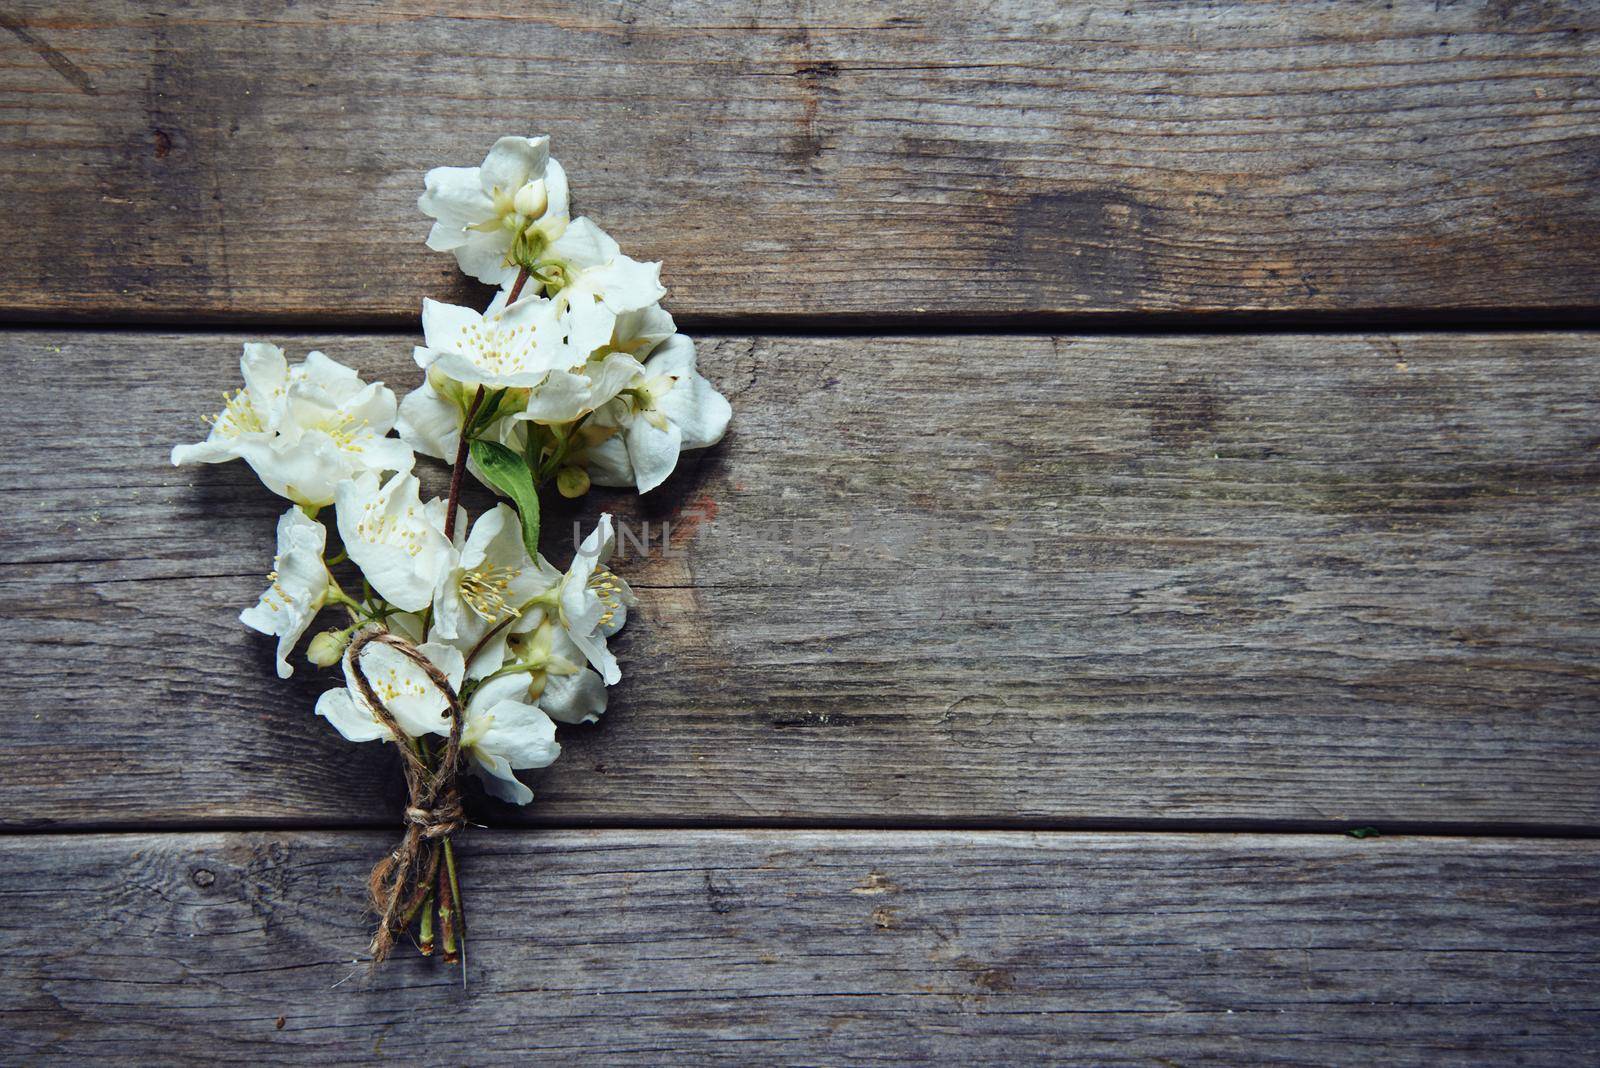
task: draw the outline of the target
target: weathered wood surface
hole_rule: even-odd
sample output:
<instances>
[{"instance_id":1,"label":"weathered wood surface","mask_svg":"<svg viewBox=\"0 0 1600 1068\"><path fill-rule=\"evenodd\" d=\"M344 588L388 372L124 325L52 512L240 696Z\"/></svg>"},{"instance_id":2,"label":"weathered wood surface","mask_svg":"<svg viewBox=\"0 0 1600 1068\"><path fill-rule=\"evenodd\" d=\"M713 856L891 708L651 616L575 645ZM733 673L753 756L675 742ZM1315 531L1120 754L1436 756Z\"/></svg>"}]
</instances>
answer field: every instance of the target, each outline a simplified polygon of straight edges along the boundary
<instances>
[{"instance_id":1,"label":"weathered wood surface","mask_svg":"<svg viewBox=\"0 0 1600 1068\"><path fill-rule=\"evenodd\" d=\"M1192 337L712 338L702 344L702 367L734 398L734 431L639 508L630 494L594 495L633 524L674 522L673 548L619 563L644 599L620 641L625 677L599 727L563 729L565 757L534 782L539 802L490 820L1027 825L1165 819L1322 824L1600 827L1600 535L1594 521L1600 501L1600 335L1470 335ZM268 643L234 619L260 592L280 508L244 467L172 470L167 448L204 430L196 416L234 379L240 336L15 331L0 338L11 391L0 435L0 471L11 503L0 542L0 746L10 755L0 785L0 819L13 825L393 823L397 796L392 752L347 744L310 710L332 673L277 680ZM416 380L407 335L286 340L296 354L313 343L404 390ZM564 563L560 515L547 519L547 551Z\"/></svg>"},{"instance_id":2,"label":"weathered wood surface","mask_svg":"<svg viewBox=\"0 0 1600 1068\"><path fill-rule=\"evenodd\" d=\"M1600 230L1600 7L1589 3L1275 2L983 3L692 3L604 5L536 0L439 7L413 3L140 5L22 0L0 21L0 230L15 235L0 282L0 311L10 316L409 324L422 294L468 293L449 259L427 252L414 202L425 169L440 162L475 163L493 137L510 130L552 133L586 209L639 257L665 259L676 312L694 317L1288 311L1339 315L1460 309L1586 312L1600 306L1595 236Z\"/></svg>"},{"instance_id":3,"label":"weathered wood surface","mask_svg":"<svg viewBox=\"0 0 1600 1068\"><path fill-rule=\"evenodd\" d=\"M464 848L472 930L467 991L455 970L402 953L373 978L350 963L366 939L358 900L366 865L391 839L374 833L145 835L12 838L0 858L6 952L0 958L0 1054L21 1064L235 1059L501 1063L576 1059L578 1063L935 1063L1579 1065L1600 1057L1600 925L1595 911L1600 844L1569 841L1366 840L1300 836L773 832L530 832L472 833Z\"/></svg>"}]
</instances>

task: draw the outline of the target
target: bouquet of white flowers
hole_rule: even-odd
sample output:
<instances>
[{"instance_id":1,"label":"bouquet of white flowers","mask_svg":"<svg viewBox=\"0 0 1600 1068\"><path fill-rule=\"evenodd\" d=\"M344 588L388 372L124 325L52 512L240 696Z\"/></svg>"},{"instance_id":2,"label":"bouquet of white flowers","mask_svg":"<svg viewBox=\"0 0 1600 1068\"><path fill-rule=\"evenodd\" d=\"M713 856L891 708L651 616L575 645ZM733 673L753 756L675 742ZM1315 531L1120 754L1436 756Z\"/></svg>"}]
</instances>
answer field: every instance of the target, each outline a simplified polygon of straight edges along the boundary
<instances>
[{"instance_id":1,"label":"bouquet of white flowers","mask_svg":"<svg viewBox=\"0 0 1600 1068\"><path fill-rule=\"evenodd\" d=\"M277 639L278 673L288 678L292 651L324 608L344 611L347 625L315 634L305 656L319 667L343 663L344 686L323 693L315 709L351 742L395 741L411 795L401 845L375 867L368 890L379 923L370 950L375 964L414 923L424 955L435 948L435 918L445 960L459 960L465 944L453 834L465 825L456 778L468 769L499 799L526 805L534 796L514 772L550 765L560 753L554 726L597 720L621 671L606 641L622 627L635 594L606 566L614 543L611 517L603 514L563 573L539 554L540 491L551 482L564 497L579 497L593 484L652 490L674 470L680 453L720 441L732 414L729 404L696 369L695 347L661 307L660 264L635 262L589 218L569 218L566 172L548 153L548 138L503 137L478 167L440 167L428 172L418 207L435 220L427 244L455 254L463 272L502 289L484 311L423 300L423 344L413 351L425 380L404 399L317 351L292 367L274 344L245 344L242 389L226 394L205 441L173 449L174 465L244 459L271 491L295 503L277 522L277 551L267 590L240 621ZM447 500L422 501L413 469L417 453L454 463ZM458 502L466 471L507 499L469 524ZM317 516L332 504L340 550L328 555L328 528ZM341 563L359 571L359 597L334 575Z\"/></svg>"}]
</instances>

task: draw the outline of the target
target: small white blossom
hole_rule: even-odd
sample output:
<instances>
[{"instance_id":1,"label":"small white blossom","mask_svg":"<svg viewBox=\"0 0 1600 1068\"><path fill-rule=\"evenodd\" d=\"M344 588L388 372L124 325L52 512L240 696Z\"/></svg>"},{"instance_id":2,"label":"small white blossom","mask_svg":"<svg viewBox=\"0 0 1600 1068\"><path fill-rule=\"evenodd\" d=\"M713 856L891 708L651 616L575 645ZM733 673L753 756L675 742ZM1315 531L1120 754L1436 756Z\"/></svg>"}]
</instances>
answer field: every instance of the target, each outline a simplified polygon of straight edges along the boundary
<instances>
[{"instance_id":1,"label":"small white blossom","mask_svg":"<svg viewBox=\"0 0 1600 1068\"><path fill-rule=\"evenodd\" d=\"M527 685L528 693L552 719L571 724L595 722L607 707L607 690L603 679L587 665L585 654L571 639L561 622L559 607L560 574L540 559L541 570L556 577L554 587L531 602L515 622L490 636L481 646L467 671L468 679L488 678L502 671L515 672Z\"/></svg>"},{"instance_id":2,"label":"small white blossom","mask_svg":"<svg viewBox=\"0 0 1600 1068\"><path fill-rule=\"evenodd\" d=\"M516 778L514 771L548 766L559 757L560 747L555 740L555 725L539 705L527 703L528 679L522 675L508 675L488 681L473 693L466 707L461 739L462 749L469 759L471 767L490 794L506 802L525 805L534 799L532 792Z\"/></svg>"},{"instance_id":3,"label":"small white blossom","mask_svg":"<svg viewBox=\"0 0 1600 1068\"><path fill-rule=\"evenodd\" d=\"M554 372L539 389L533 391L520 411L511 413L512 421L529 421L545 424L570 423L587 413L604 406L644 370L637 360L625 353L608 352L571 370Z\"/></svg>"},{"instance_id":4,"label":"small white blossom","mask_svg":"<svg viewBox=\"0 0 1600 1068\"><path fill-rule=\"evenodd\" d=\"M590 476L596 484L605 486L636 485L641 494L657 487L673 472L682 450L704 448L721 440L731 419L731 405L696 369L695 345L687 336L677 333L658 346L644 365L641 375L596 418L600 424L618 427L619 434L593 447L588 455Z\"/></svg>"},{"instance_id":5,"label":"small white blossom","mask_svg":"<svg viewBox=\"0 0 1600 1068\"><path fill-rule=\"evenodd\" d=\"M555 314L553 301L526 297L506 311L502 295L482 316L466 308L425 301L423 319L426 345L415 349L416 362L429 372L422 385L401 402L396 427L402 439L418 452L451 462L455 456L465 415L478 388L508 390L497 406L497 422L479 435L518 449L513 421L566 424L607 403L644 369L627 351L611 351L607 344L615 317L605 312L605 337L572 344L570 322ZM660 329L659 317L638 320L649 328ZM592 350L600 353L595 359L585 360Z\"/></svg>"},{"instance_id":6,"label":"small white blossom","mask_svg":"<svg viewBox=\"0 0 1600 1068\"><path fill-rule=\"evenodd\" d=\"M638 602L626 582L605 567L615 547L612 516L602 513L594 530L582 541L566 574L558 572L540 557L537 564L538 574L548 585L524 602L518 619L485 644L469 668L470 677L484 677L500 670L549 670L552 675L575 675L585 659L599 672L606 686L621 679L616 659L608 650L605 641L625 625L627 608ZM560 629L558 637L540 633L547 620ZM583 721L604 708L603 698L598 709L588 708L573 721ZM566 695L576 702L580 695Z\"/></svg>"},{"instance_id":7,"label":"small white blossom","mask_svg":"<svg viewBox=\"0 0 1600 1068\"><path fill-rule=\"evenodd\" d=\"M433 375L425 376L421 386L407 395L399 404L396 429L401 439L418 453L452 463L458 447L464 412L460 404L441 393L433 384ZM440 376L442 385L448 389L452 383Z\"/></svg>"},{"instance_id":8,"label":"small white blossom","mask_svg":"<svg viewBox=\"0 0 1600 1068\"><path fill-rule=\"evenodd\" d=\"M195 445L174 447L171 461L176 465L244 459L272 492L314 509L332 502L336 484L363 471L409 471L414 461L410 447L398 439L385 437L396 421L397 408L394 394L380 383L364 383L355 371L313 350L302 363L290 368L278 346L255 343L246 346L241 365L246 384L242 390L225 396L226 406L214 419L207 440Z\"/></svg>"},{"instance_id":9,"label":"small white blossom","mask_svg":"<svg viewBox=\"0 0 1600 1068\"><path fill-rule=\"evenodd\" d=\"M205 419L211 428L205 440L195 444L174 446L171 455L173 466L203 463L219 463L264 453L270 449L285 404L288 381L288 367L282 349L269 343L252 342L244 344L240 364L244 387L223 394L224 406L220 412Z\"/></svg>"},{"instance_id":10,"label":"small white blossom","mask_svg":"<svg viewBox=\"0 0 1600 1068\"><path fill-rule=\"evenodd\" d=\"M325 603L331 579L323 558L326 540L326 527L306 516L300 508L292 507L280 517L277 527L277 551L272 572L267 576L270 584L256 605L243 611L239 618L247 626L264 634L278 636L277 671L280 678L289 678L293 673L287 657Z\"/></svg>"},{"instance_id":11,"label":"small white blossom","mask_svg":"<svg viewBox=\"0 0 1600 1068\"><path fill-rule=\"evenodd\" d=\"M409 472L398 473L380 485L378 477L368 471L339 485L336 496L337 525L346 551L376 592L395 607L411 613L427 607L443 574L454 564L457 549L446 540L443 533L446 503L436 498L424 505L419 498L419 480Z\"/></svg>"},{"instance_id":12,"label":"small white blossom","mask_svg":"<svg viewBox=\"0 0 1600 1068\"><path fill-rule=\"evenodd\" d=\"M559 583L561 575L545 561L530 559L523 541L521 521L513 507L500 503L476 520L453 566L444 572L433 600L433 634L464 646L468 651L496 624L523 617L529 603Z\"/></svg>"},{"instance_id":13,"label":"small white blossom","mask_svg":"<svg viewBox=\"0 0 1600 1068\"><path fill-rule=\"evenodd\" d=\"M565 307L580 308L598 302L615 315L642 310L659 301L667 292L660 282L661 263L636 261L622 253L616 241L586 216L571 221L561 235L539 256L539 265L533 272L551 296Z\"/></svg>"},{"instance_id":14,"label":"small white blossom","mask_svg":"<svg viewBox=\"0 0 1600 1068\"><path fill-rule=\"evenodd\" d=\"M425 176L425 191L418 200L419 209L436 221L426 242L431 249L454 252L462 271L487 284L498 285L516 278L519 262L527 262L565 230L568 220L568 188L564 170L548 153L549 137L507 137L499 138L479 167L437 167Z\"/></svg>"},{"instance_id":15,"label":"small white blossom","mask_svg":"<svg viewBox=\"0 0 1600 1068\"><path fill-rule=\"evenodd\" d=\"M575 354L568 344L556 303L539 298L522 299L510 307L481 314L469 308L424 299L422 317L425 344L414 349L417 365L463 384L528 389L540 385L549 371L568 368L582 361L584 354Z\"/></svg>"},{"instance_id":16,"label":"small white blossom","mask_svg":"<svg viewBox=\"0 0 1600 1068\"><path fill-rule=\"evenodd\" d=\"M514 771L548 766L560 755L553 722L536 704L527 703L528 676L510 674L485 682L467 699L459 741L470 765L492 795L511 803L525 804L532 800L532 792L515 778ZM424 670L410 658L384 643L372 642L361 650L361 668L374 692L404 734L415 739L429 734L448 738L451 728L448 700ZM396 740L362 697L347 656L345 663L346 687L324 692L315 709L349 741ZM449 644L426 642L416 648L445 675L453 690L460 691L465 671L461 651Z\"/></svg>"},{"instance_id":17,"label":"small white blossom","mask_svg":"<svg viewBox=\"0 0 1600 1068\"><path fill-rule=\"evenodd\" d=\"M621 677L615 656L607 649L606 640L625 625L627 608L638 602L625 581L605 568L614 548L612 517L602 513L595 528L582 542L559 586L557 609L558 618L568 637L600 674L606 685L616 684Z\"/></svg>"},{"instance_id":18,"label":"small white blossom","mask_svg":"<svg viewBox=\"0 0 1600 1068\"><path fill-rule=\"evenodd\" d=\"M537 696L539 705L552 719L571 724L596 722L607 706L607 691L603 679L585 664L585 655L571 640L564 629L551 620L546 620L530 631L511 635L507 641L506 658L515 663L529 665L530 692Z\"/></svg>"},{"instance_id":19,"label":"small white blossom","mask_svg":"<svg viewBox=\"0 0 1600 1068\"><path fill-rule=\"evenodd\" d=\"M413 738L429 734L448 735L450 728L448 700L420 666L398 650L381 642L370 642L360 652L361 668L373 690L403 732ZM395 740L391 731L376 718L358 690L348 655L344 659L346 687L324 692L317 701L316 712L324 717L349 741ZM459 688L463 671L462 653L448 644L428 642L416 648Z\"/></svg>"}]
</instances>

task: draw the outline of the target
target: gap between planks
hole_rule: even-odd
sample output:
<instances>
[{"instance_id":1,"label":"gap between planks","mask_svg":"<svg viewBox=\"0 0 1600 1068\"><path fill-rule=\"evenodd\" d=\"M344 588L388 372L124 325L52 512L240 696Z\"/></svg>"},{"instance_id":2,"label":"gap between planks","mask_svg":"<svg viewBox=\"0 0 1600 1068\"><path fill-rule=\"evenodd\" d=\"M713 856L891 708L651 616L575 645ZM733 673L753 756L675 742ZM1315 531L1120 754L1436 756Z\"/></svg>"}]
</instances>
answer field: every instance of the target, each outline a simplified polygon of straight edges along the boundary
<instances>
[{"instance_id":1,"label":"gap between planks","mask_svg":"<svg viewBox=\"0 0 1600 1068\"><path fill-rule=\"evenodd\" d=\"M762 832L915 834L937 832L980 834L1185 835L1197 838L1245 834L1328 837L1434 838L1583 841L1600 839L1600 829L1579 825L1501 822L1381 821L1375 824L1344 821L1217 819L1094 819L1050 821L1010 820L807 820L759 819L710 823L693 819L559 819L541 823L536 815L529 822L497 825L471 824L470 830L539 833L667 831L718 833ZM0 826L0 839L175 833L369 833L401 825L398 812L393 821L226 820L213 822L175 821L77 821L31 826ZM1352 834L1364 830L1376 831L1374 835Z\"/></svg>"},{"instance_id":2,"label":"gap between planks","mask_svg":"<svg viewBox=\"0 0 1600 1068\"><path fill-rule=\"evenodd\" d=\"M1119 313L879 314L806 314L674 315L679 331L690 335L839 337L1082 334L1142 336L1299 334L1333 336L1378 332L1477 333L1600 330L1599 306L1551 310L1514 307L1483 309L1432 308L1411 310L1367 309L1332 312ZM0 331L110 332L191 335L276 331L288 336L330 331L353 335L379 335L421 329L419 313L405 316L278 315L257 313L236 317L143 315L134 313L118 317L33 317L0 307Z\"/></svg>"}]
</instances>

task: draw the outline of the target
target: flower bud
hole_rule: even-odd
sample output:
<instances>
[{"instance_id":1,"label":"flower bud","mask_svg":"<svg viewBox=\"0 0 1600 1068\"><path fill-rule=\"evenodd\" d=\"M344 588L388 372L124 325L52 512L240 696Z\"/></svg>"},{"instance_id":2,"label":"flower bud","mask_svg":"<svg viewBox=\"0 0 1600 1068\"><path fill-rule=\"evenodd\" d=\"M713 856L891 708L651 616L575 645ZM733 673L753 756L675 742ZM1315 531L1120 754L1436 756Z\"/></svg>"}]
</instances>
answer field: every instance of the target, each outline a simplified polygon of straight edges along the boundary
<instances>
[{"instance_id":1,"label":"flower bud","mask_svg":"<svg viewBox=\"0 0 1600 1068\"><path fill-rule=\"evenodd\" d=\"M561 495L570 499L580 497L589 490L591 482L590 477L583 468L575 466L568 466L563 468L557 473L556 480L557 488Z\"/></svg>"},{"instance_id":2,"label":"flower bud","mask_svg":"<svg viewBox=\"0 0 1600 1068\"><path fill-rule=\"evenodd\" d=\"M536 219L546 211L548 204L548 196L545 182L541 179L525 183L516 193L513 202L514 209L517 213L530 219Z\"/></svg>"},{"instance_id":3,"label":"flower bud","mask_svg":"<svg viewBox=\"0 0 1600 1068\"><path fill-rule=\"evenodd\" d=\"M348 643L350 635L349 630L328 630L315 635L309 644L306 652L307 660L320 667L328 667L338 663Z\"/></svg>"}]
</instances>

